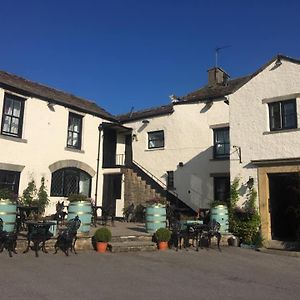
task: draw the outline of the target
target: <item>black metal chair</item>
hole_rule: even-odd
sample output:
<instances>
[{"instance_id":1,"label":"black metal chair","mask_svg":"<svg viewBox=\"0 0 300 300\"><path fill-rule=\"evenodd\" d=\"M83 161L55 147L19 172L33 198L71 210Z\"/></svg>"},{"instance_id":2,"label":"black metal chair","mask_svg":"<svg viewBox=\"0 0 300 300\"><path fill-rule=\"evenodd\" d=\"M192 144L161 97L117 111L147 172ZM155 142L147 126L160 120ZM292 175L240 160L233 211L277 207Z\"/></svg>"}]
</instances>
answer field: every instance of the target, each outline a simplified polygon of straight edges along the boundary
<instances>
[{"instance_id":1,"label":"black metal chair","mask_svg":"<svg viewBox=\"0 0 300 300\"><path fill-rule=\"evenodd\" d=\"M58 201L58 203L56 205L56 212L53 216L53 219L57 221L58 225L62 225L64 221L67 214L64 210L65 206L63 200L62 202Z\"/></svg>"},{"instance_id":2,"label":"black metal chair","mask_svg":"<svg viewBox=\"0 0 300 300\"><path fill-rule=\"evenodd\" d=\"M55 250L54 254L56 254L57 253L59 249L63 251L67 257L69 254L69 250L74 253L77 254L75 249L75 245L77 238L77 232L81 224L81 222L78 216L74 217L76 218L70 220L67 224L67 227L59 232L55 246L54 245Z\"/></svg>"},{"instance_id":3,"label":"black metal chair","mask_svg":"<svg viewBox=\"0 0 300 300\"><path fill-rule=\"evenodd\" d=\"M23 253L28 253L29 249L30 248L35 251L35 256L38 257L38 252L41 248L44 253L48 253L45 246L46 241L50 239L54 236L53 235L49 230L51 226L51 225L55 224L52 222L45 222L27 221L26 224L28 228L27 239L27 247L24 251ZM33 243L33 246L30 246L31 242Z\"/></svg>"},{"instance_id":4,"label":"black metal chair","mask_svg":"<svg viewBox=\"0 0 300 300\"><path fill-rule=\"evenodd\" d=\"M17 254L16 250L17 238L17 234L15 231L11 233L3 230L3 221L1 217L0 220L0 252L3 252L4 249L8 250L10 258L11 256L12 258L12 253L13 253Z\"/></svg>"}]
</instances>

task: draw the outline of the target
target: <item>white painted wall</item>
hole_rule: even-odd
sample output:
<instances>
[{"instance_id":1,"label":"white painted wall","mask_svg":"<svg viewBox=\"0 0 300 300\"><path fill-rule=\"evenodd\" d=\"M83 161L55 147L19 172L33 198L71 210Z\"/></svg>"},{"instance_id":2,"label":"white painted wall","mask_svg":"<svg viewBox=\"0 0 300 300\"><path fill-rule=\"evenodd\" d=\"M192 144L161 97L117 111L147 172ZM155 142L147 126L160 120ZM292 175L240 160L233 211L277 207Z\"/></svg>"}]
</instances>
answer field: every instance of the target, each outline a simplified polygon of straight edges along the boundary
<instances>
[{"instance_id":1,"label":"white painted wall","mask_svg":"<svg viewBox=\"0 0 300 300\"><path fill-rule=\"evenodd\" d=\"M273 69L274 63L271 64L236 92L230 96L230 137L231 145L236 145L242 148L242 162L240 165L237 154L233 148L230 162L231 180L237 177L241 177L241 183L245 184L251 175L255 180L255 185L257 189L257 169L250 164L251 160L274 159L300 157L300 130L292 130L284 132L277 131L269 134L269 120L268 105L262 103L262 99L277 97L300 92L300 65L282 60L282 65ZM297 99L298 125L298 129L300 125L300 98Z\"/></svg>"},{"instance_id":2,"label":"white painted wall","mask_svg":"<svg viewBox=\"0 0 300 300\"><path fill-rule=\"evenodd\" d=\"M229 172L229 161L213 161L213 131L209 126L219 124L228 123L229 117L229 107L222 101L214 102L211 108L206 111L204 103L198 103L179 105L174 105L174 113L169 115L147 118L150 122L146 125L140 120L126 123L126 126L133 128L133 134L136 134L137 140L133 139L133 159L153 174L162 181L166 183L166 171L174 171L176 191L181 199L194 209L208 207L213 198L213 178L209 176L212 173L220 173ZM148 149L148 132L164 129L165 139L165 147L162 149ZM179 162L183 162L183 167L178 166Z\"/></svg>"},{"instance_id":3,"label":"white painted wall","mask_svg":"<svg viewBox=\"0 0 300 300\"><path fill-rule=\"evenodd\" d=\"M15 141L6 139L0 135L0 163L5 163L21 165L25 166L20 176L19 195L22 195L23 191L27 186L32 177L35 181L38 188L40 185L41 176L45 176L48 195L50 195L51 179L50 165L58 161L65 160L76 160L84 163L88 165L96 172L97 168L98 134L98 126L104 120L92 115L74 111L60 105L55 105L52 112L48 107L46 101L34 98L27 98L25 104L23 130L22 139L27 142L19 142L17 138ZM70 111L83 115L82 138L82 151L73 151L66 149L68 119ZM103 180L102 159L102 144L101 142L100 161L100 166L98 190L98 205L102 204L102 184ZM55 213L55 204L64 198L59 197L50 197L51 202L46 210L46 214ZM96 174L92 179L92 186L91 197L94 198L96 186ZM0 107L2 112L4 97L4 90L0 88ZM124 146L120 146L119 152L123 150Z\"/></svg>"}]
</instances>

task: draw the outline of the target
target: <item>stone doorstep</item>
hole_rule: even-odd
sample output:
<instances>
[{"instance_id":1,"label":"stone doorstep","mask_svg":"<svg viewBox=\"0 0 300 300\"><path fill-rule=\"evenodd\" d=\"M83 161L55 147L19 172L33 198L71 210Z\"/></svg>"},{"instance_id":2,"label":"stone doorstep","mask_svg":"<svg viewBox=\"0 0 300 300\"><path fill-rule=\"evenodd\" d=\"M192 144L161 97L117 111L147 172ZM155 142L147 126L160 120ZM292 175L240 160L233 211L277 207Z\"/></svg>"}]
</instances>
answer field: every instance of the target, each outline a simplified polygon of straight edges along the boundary
<instances>
[{"instance_id":1,"label":"stone doorstep","mask_svg":"<svg viewBox=\"0 0 300 300\"><path fill-rule=\"evenodd\" d=\"M157 246L156 243L149 241L127 241L125 242L111 242L110 244L111 252L115 253L120 252L124 252L143 251L155 251L157 250Z\"/></svg>"}]
</instances>

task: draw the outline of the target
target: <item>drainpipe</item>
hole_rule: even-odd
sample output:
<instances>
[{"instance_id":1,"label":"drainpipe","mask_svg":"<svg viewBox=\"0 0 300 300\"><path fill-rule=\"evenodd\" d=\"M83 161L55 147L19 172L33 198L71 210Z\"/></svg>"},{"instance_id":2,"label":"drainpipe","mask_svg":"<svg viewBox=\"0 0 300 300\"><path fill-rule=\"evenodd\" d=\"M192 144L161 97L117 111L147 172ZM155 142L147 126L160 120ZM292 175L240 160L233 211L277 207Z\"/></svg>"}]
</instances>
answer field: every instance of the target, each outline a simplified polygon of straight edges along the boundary
<instances>
[{"instance_id":1,"label":"drainpipe","mask_svg":"<svg viewBox=\"0 0 300 300\"><path fill-rule=\"evenodd\" d=\"M101 123L98 127L99 134L98 139L98 146L97 159L97 163L96 180L95 197L95 206L97 206L98 187L99 176L99 172L100 156L100 152L101 140L101 136L102 126Z\"/></svg>"}]
</instances>

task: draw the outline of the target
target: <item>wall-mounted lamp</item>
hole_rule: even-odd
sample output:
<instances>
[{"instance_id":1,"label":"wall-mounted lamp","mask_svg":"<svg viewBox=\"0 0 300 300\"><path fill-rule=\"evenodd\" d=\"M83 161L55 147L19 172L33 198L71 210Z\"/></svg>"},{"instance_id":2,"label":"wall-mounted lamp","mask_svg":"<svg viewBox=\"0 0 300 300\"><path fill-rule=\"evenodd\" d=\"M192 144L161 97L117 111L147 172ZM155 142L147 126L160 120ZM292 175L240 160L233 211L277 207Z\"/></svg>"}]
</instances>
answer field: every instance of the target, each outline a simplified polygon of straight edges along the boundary
<instances>
[{"instance_id":1,"label":"wall-mounted lamp","mask_svg":"<svg viewBox=\"0 0 300 300\"><path fill-rule=\"evenodd\" d=\"M246 184L248 185L246 186L250 189L253 187L254 183L254 178L250 176L249 177L249 178Z\"/></svg>"},{"instance_id":2,"label":"wall-mounted lamp","mask_svg":"<svg viewBox=\"0 0 300 300\"><path fill-rule=\"evenodd\" d=\"M150 121L146 119L145 119L141 121L143 122L141 123L145 124L149 124Z\"/></svg>"},{"instance_id":3,"label":"wall-mounted lamp","mask_svg":"<svg viewBox=\"0 0 300 300\"><path fill-rule=\"evenodd\" d=\"M178 166L181 167L183 167L184 166L183 162L179 162Z\"/></svg>"},{"instance_id":4,"label":"wall-mounted lamp","mask_svg":"<svg viewBox=\"0 0 300 300\"><path fill-rule=\"evenodd\" d=\"M235 150L236 149L237 154L238 154L240 164L241 162L242 164L241 147L239 146L234 145L232 146Z\"/></svg>"},{"instance_id":5,"label":"wall-mounted lamp","mask_svg":"<svg viewBox=\"0 0 300 300\"><path fill-rule=\"evenodd\" d=\"M137 136L137 134L132 134L132 140L134 141L138 141Z\"/></svg>"}]
</instances>

